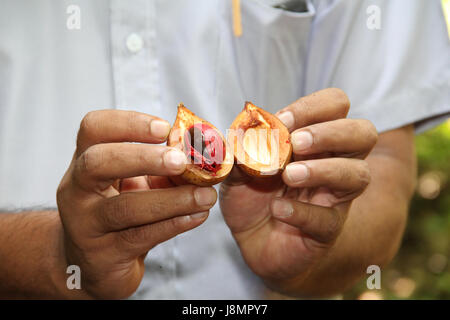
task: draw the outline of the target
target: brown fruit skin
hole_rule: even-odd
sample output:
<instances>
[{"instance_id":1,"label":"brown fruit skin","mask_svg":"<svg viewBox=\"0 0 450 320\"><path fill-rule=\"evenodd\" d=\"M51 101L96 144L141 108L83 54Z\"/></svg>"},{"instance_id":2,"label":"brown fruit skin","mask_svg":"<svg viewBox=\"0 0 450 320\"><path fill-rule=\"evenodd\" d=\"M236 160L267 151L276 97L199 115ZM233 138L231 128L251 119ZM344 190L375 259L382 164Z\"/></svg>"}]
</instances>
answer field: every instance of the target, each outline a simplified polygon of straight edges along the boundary
<instances>
[{"instance_id":1,"label":"brown fruit skin","mask_svg":"<svg viewBox=\"0 0 450 320\"><path fill-rule=\"evenodd\" d=\"M246 102L243 110L235 119L229 129L236 130L242 129L245 130L251 127L254 122L253 116L253 112L257 112L269 123L271 128L276 128L280 130L279 141L280 150L279 151L281 165L273 170L268 171L264 170L268 167L262 164L250 166L244 159L238 159L239 152L235 152L240 148L237 144L241 142L233 143L230 141L227 142L234 147L233 149L235 156L236 165L249 175L260 178L268 178L282 173L287 165L291 161L292 153L292 145L290 141L290 135L286 126L274 115L254 105L250 102Z\"/></svg>"},{"instance_id":2,"label":"brown fruit skin","mask_svg":"<svg viewBox=\"0 0 450 320\"><path fill-rule=\"evenodd\" d=\"M202 178L195 174L190 171L186 170L182 175L169 177L169 178L173 183L177 185L192 184L202 187L209 187L219 183L226 179L227 175L219 178L211 179L210 180Z\"/></svg>"},{"instance_id":3,"label":"brown fruit skin","mask_svg":"<svg viewBox=\"0 0 450 320\"><path fill-rule=\"evenodd\" d=\"M187 164L186 169L182 175L178 176L170 177L171 181L178 185L186 184L187 183L205 187L217 184L225 180L230 173L234 163L232 154L227 151L231 150L224 136L219 131L217 128L208 122L198 117L181 103L178 106L178 113L174 124L169 135L167 143L168 146L177 148L185 152L184 148L184 133L189 127L195 123L201 123L206 124L218 132L218 133L225 144L225 158L220 170L214 175L205 170L200 169L197 165L190 163Z\"/></svg>"}]
</instances>

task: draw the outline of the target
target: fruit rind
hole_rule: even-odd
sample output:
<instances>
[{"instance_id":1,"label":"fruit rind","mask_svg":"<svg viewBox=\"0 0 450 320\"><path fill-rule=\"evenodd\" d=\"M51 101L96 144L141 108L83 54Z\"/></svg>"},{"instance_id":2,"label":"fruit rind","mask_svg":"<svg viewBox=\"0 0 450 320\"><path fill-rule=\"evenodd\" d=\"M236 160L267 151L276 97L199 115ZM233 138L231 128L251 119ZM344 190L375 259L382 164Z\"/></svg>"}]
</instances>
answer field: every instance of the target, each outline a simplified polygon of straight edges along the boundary
<instances>
[{"instance_id":1,"label":"fruit rind","mask_svg":"<svg viewBox=\"0 0 450 320\"><path fill-rule=\"evenodd\" d=\"M231 126L227 139L229 144L232 146L236 164L249 175L257 177L271 177L282 172L290 161L292 154L292 146L290 142L290 134L286 127L277 117L261 108L256 106L250 102L246 102L242 112L236 117ZM269 126L271 130L278 129L278 151L279 157L277 166L273 164L267 165L260 163L251 163L250 158L243 145L243 137L245 132L251 128L265 127Z\"/></svg>"},{"instance_id":2,"label":"fruit rind","mask_svg":"<svg viewBox=\"0 0 450 320\"><path fill-rule=\"evenodd\" d=\"M225 158L219 170L214 174L202 169L197 165L188 161L186 168L182 175L175 177L171 177L172 181L177 184L182 184L184 182L201 186L211 186L224 181L230 173L234 163L233 155L226 150L231 150L225 138L215 126L197 116L181 103L178 106L178 113L174 124L169 135L167 145L179 149L186 153L184 142L184 134L192 125L199 123L205 124L215 130L223 141L225 145Z\"/></svg>"}]
</instances>

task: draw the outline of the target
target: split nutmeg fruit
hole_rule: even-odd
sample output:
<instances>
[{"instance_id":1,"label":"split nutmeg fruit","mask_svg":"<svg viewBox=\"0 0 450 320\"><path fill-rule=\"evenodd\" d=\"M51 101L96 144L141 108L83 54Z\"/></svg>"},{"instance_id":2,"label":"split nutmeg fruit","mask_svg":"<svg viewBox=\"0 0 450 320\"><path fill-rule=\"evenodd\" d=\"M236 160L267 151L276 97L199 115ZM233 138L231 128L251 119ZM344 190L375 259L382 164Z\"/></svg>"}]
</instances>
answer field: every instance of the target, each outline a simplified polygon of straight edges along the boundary
<instances>
[{"instance_id":1,"label":"split nutmeg fruit","mask_svg":"<svg viewBox=\"0 0 450 320\"><path fill-rule=\"evenodd\" d=\"M238 166L251 176L262 177L269 177L281 173L289 162L292 154L292 147L289 132L285 125L275 116L247 101L243 110L234 120L228 132L228 143L234 147L234 155Z\"/></svg>"},{"instance_id":2,"label":"split nutmeg fruit","mask_svg":"<svg viewBox=\"0 0 450 320\"><path fill-rule=\"evenodd\" d=\"M169 135L167 145L173 147L180 149L187 155L188 161L185 172L180 176L184 181L201 186L210 186L218 183L224 180L231 171L234 162L232 154L226 140L216 127L204 120L198 117L181 103L178 105L178 111L176 120ZM180 183L178 177L172 178L176 183Z\"/></svg>"},{"instance_id":3,"label":"split nutmeg fruit","mask_svg":"<svg viewBox=\"0 0 450 320\"><path fill-rule=\"evenodd\" d=\"M178 105L178 114L168 139L168 145L182 150L188 158L188 163L185 171L181 176L171 178L177 183L187 182L201 186L211 186L224 180L231 172L234 162L249 175L260 177L269 177L280 173L290 161L292 153L292 146L289 139L289 132L282 122L272 114L247 102L243 110L236 118L228 131L227 139L211 124L195 115L182 104Z\"/></svg>"}]
</instances>

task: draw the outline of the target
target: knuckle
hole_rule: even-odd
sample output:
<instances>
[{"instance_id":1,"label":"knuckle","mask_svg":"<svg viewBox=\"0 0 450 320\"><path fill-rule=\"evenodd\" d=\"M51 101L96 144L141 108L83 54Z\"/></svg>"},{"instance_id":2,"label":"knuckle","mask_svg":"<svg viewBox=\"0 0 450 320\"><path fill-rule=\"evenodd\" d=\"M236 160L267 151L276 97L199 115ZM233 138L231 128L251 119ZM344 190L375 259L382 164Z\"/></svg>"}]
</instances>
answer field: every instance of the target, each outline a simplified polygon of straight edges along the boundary
<instances>
[{"instance_id":1,"label":"knuckle","mask_svg":"<svg viewBox=\"0 0 450 320\"><path fill-rule=\"evenodd\" d=\"M375 126L371 121L367 120L365 120L366 124L365 129L366 127L367 135L367 139L370 143L372 147L373 146L377 143L378 138L378 134L377 130Z\"/></svg>"},{"instance_id":2,"label":"knuckle","mask_svg":"<svg viewBox=\"0 0 450 320\"><path fill-rule=\"evenodd\" d=\"M67 180L68 179L63 178L57 188L57 193L56 191L57 196L57 200L65 194L67 189L68 189L69 184Z\"/></svg>"},{"instance_id":3,"label":"knuckle","mask_svg":"<svg viewBox=\"0 0 450 320\"><path fill-rule=\"evenodd\" d=\"M339 182L342 183L348 181L352 178L352 173L347 166L340 166L336 171L338 179Z\"/></svg>"},{"instance_id":4,"label":"knuckle","mask_svg":"<svg viewBox=\"0 0 450 320\"><path fill-rule=\"evenodd\" d=\"M363 186L365 187L366 186L370 183L371 177L370 170L368 162L364 161L360 161L359 169L357 170L358 174L358 178L362 185Z\"/></svg>"},{"instance_id":5,"label":"knuckle","mask_svg":"<svg viewBox=\"0 0 450 320\"><path fill-rule=\"evenodd\" d=\"M95 145L90 147L81 155L77 166L79 171L83 174L85 174L92 175L95 171L100 166L103 161L103 152L99 146Z\"/></svg>"},{"instance_id":6,"label":"knuckle","mask_svg":"<svg viewBox=\"0 0 450 320\"><path fill-rule=\"evenodd\" d=\"M136 130L136 126L139 122L143 121L142 120L138 113L134 111L128 111L125 118L126 125L125 123L127 132L135 132ZM147 127L150 132L150 124L148 120Z\"/></svg>"},{"instance_id":7,"label":"knuckle","mask_svg":"<svg viewBox=\"0 0 450 320\"><path fill-rule=\"evenodd\" d=\"M292 103L282 111L290 111L293 113L295 121L304 117L308 116L312 113L313 109L308 101L311 97L313 97L315 93L312 94L308 96L302 97Z\"/></svg>"},{"instance_id":8,"label":"knuckle","mask_svg":"<svg viewBox=\"0 0 450 320\"><path fill-rule=\"evenodd\" d=\"M122 226L127 224L127 220L130 215L130 200L128 194L123 194L121 196L109 199L99 212L101 221L105 226L108 226L108 228L117 229Z\"/></svg>"},{"instance_id":9,"label":"knuckle","mask_svg":"<svg viewBox=\"0 0 450 320\"><path fill-rule=\"evenodd\" d=\"M297 111L297 113L302 112L300 113L308 115L311 114L313 112L313 108L308 100L308 97L304 97L302 98L301 98L294 103L293 107L294 115Z\"/></svg>"},{"instance_id":10,"label":"knuckle","mask_svg":"<svg viewBox=\"0 0 450 320\"><path fill-rule=\"evenodd\" d=\"M128 245L133 246L134 246L142 242L146 237L148 232L147 227L146 229L144 225L143 227L133 228L123 230L118 233L119 237L119 241Z\"/></svg>"},{"instance_id":11,"label":"knuckle","mask_svg":"<svg viewBox=\"0 0 450 320\"><path fill-rule=\"evenodd\" d=\"M195 199L195 191L198 187L191 185L185 185L178 188L176 195L168 204L160 204L166 206L170 206L177 211L192 212L203 207L198 205Z\"/></svg>"},{"instance_id":12,"label":"knuckle","mask_svg":"<svg viewBox=\"0 0 450 320\"><path fill-rule=\"evenodd\" d=\"M331 241L335 240L340 230L342 225L342 221L339 214L336 212L331 212L331 217L323 235L325 241Z\"/></svg>"},{"instance_id":13,"label":"knuckle","mask_svg":"<svg viewBox=\"0 0 450 320\"><path fill-rule=\"evenodd\" d=\"M126 118L126 125L127 129L131 131L134 127L136 123L136 116L135 112L128 112Z\"/></svg>"},{"instance_id":14,"label":"knuckle","mask_svg":"<svg viewBox=\"0 0 450 320\"><path fill-rule=\"evenodd\" d=\"M351 134L352 136L357 135L359 136L365 129L364 130L364 125L358 120L351 119L345 118L347 119L342 119L341 118L340 123L345 129L344 131L343 129L343 134Z\"/></svg>"},{"instance_id":15,"label":"knuckle","mask_svg":"<svg viewBox=\"0 0 450 320\"><path fill-rule=\"evenodd\" d=\"M63 179L58 186L56 194L56 202L59 210L60 209L67 201L67 199L70 199L69 188L70 190L70 183L68 179L64 178ZM61 214L61 209L60 211Z\"/></svg>"},{"instance_id":16,"label":"knuckle","mask_svg":"<svg viewBox=\"0 0 450 320\"><path fill-rule=\"evenodd\" d=\"M294 102L286 108L286 111L291 111L293 115L294 119L294 126L297 127L302 126L302 123L306 120L304 119L309 119L314 117L314 110L309 101L308 101L311 97L312 96L307 96L299 99Z\"/></svg>"},{"instance_id":17,"label":"knuckle","mask_svg":"<svg viewBox=\"0 0 450 320\"><path fill-rule=\"evenodd\" d=\"M57 189L56 198L56 202L60 213L61 215L61 209L63 202L64 204L65 191L67 187L61 183L58 187Z\"/></svg>"},{"instance_id":18,"label":"knuckle","mask_svg":"<svg viewBox=\"0 0 450 320\"><path fill-rule=\"evenodd\" d=\"M366 142L372 147L375 145L378 139L378 133L376 128L373 123L369 120L365 119L360 119L357 121L355 121L357 125L354 129L361 133L361 136L364 137L365 141Z\"/></svg>"},{"instance_id":19,"label":"knuckle","mask_svg":"<svg viewBox=\"0 0 450 320\"><path fill-rule=\"evenodd\" d=\"M99 117L99 111L89 111L83 118L80 124L80 127L79 134L87 134L98 125Z\"/></svg>"},{"instance_id":20,"label":"knuckle","mask_svg":"<svg viewBox=\"0 0 450 320\"><path fill-rule=\"evenodd\" d=\"M160 201L158 200L154 201L147 203L148 212L155 216L159 216L164 213L168 211L170 208L171 204L164 201Z\"/></svg>"},{"instance_id":21,"label":"knuckle","mask_svg":"<svg viewBox=\"0 0 450 320\"><path fill-rule=\"evenodd\" d=\"M168 220L169 225L166 231L168 234L170 230L171 231L173 231L170 233L177 233L177 234L181 232L185 229L185 224L186 218L182 216L180 217L179 217Z\"/></svg>"},{"instance_id":22,"label":"knuckle","mask_svg":"<svg viewBox=\"0 0 450 320\"><path fill-rule=\"evenodd\" d=\"M301 209L302 213L302 218L300 222L299 220L299 227L302 227L300 228L307 226L311 223L313 216L313 210L312 206L308 205L306 205Z\"/></svg>"},{"instance_id":23,"label":"knuckle","mask_svg":"<svg viewBox=\"0 0 450 320\"><path fill-rule=\"evenodd\" d=\"M192 217L184 215L186 216L182 216L175 218L171 225L169 230L167 230L167 237L170 238L183 233L193 228L197 223L190 218Z\"/></svg>"},{"instance_id":24,"label":"knuckle","mask_svg":"<svg viewBox=\"0 0 450 320\"><path fill-rule=\"evenodd\" d=\"M328 88L329 91L335 101L335 102L345 114L345 116L348 112L350 108L350 102L349 98L345 92L342 89L338 88Z\"/></svg>"},{"instance_id":25,"label":"knuckle","mask_svg":"<svg viewBox=\"0 0 450 320\"><path fill-rule=\"evenodd\" d=\"M136 159L137 163L138 163L142 164L147 163L147 164L151 162L152 158L157 156L157 153L153 151L152 153L149 152L149 148L141 146L139 146L138 148L137 146ZM163 158L161 157L160 157L161 159Z\"/></svg>"}]
</instances>

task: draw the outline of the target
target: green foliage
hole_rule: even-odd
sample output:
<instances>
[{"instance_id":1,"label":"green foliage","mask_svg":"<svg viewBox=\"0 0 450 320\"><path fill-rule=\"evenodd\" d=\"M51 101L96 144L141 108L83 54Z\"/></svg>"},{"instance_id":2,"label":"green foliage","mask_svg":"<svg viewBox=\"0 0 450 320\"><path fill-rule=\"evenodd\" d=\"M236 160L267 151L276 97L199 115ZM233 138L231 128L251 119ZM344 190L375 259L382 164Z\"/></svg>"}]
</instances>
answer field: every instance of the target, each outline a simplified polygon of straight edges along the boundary
<instances>
[{"instance_id":1,"label":"green foliage","mask_svg":"<svg viewBox=\"0 0 450 320\"><path fill-rule=\"evenodd\" d=\"M416 193L411 204L410 214L401 249L392 263L387 267L383 269L381 274L382 280L381 290L368 290L366 286L366 276L355 288L343 295L345 299L356 299L364 293L369 294L375 294L384 299L450 299L450 240L450 147L450 119L441 125L416 137L416 147L418 159L418 184Z\"/></svg>"}]
</instances>

